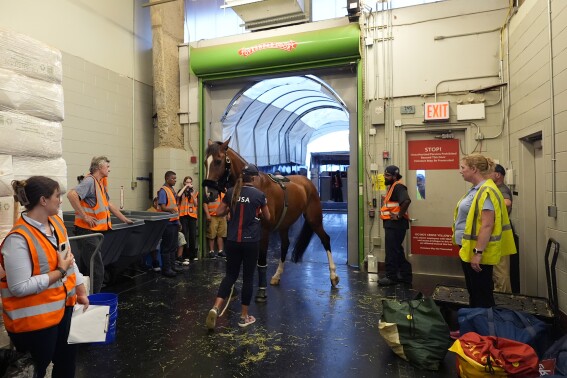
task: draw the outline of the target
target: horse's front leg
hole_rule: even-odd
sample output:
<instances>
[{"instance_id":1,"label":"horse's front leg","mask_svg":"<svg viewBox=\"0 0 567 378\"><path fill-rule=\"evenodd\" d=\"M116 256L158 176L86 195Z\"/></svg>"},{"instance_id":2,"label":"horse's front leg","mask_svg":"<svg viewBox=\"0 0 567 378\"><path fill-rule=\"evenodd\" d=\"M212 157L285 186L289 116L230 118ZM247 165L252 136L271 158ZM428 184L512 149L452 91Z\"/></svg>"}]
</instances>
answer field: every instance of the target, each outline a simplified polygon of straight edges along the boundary
<instances>
[{"instance_id":1,"label":"horse's front leg","mask_svg":"<svg viewBox=\"0 0 567 378\"><path fill-rule=\"evenodd\" d=\"M276 271L270 282L271 285L279 285L282 275L284 271L284 265L286 258L288 249L290 244L289 239L288 230L287 229L283 230L280 230L281 250L281 257Z\"/></svg>"},{"instance_id":2,"label":"horse's front leg","mask_svg":"<svg viewBox=\"0 0 567 378\"><path fill-rule=\"evenodd\" d=\"M329 265L330 277L330 282L331 280L332 287L336 287L338 285L339 281L339 277L336 273L336 266L333 259L330 249L326 250Z\"/></svg>"}]
</instances>

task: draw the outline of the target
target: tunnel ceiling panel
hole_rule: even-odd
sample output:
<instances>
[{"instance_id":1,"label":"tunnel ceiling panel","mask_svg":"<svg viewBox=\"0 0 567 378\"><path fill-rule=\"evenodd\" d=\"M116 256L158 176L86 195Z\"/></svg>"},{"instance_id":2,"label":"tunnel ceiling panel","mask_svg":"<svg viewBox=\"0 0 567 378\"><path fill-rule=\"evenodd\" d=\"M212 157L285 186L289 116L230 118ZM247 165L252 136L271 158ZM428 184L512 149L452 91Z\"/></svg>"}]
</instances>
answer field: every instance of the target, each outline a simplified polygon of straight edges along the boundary
<instances>
[{"instance_id":1,"label":"tunnel ceiling panel","mask_svg":"<svg viewBox=\"0 0 567 378\"><path fill-rule=\"evenodd\" d=\"M245 90L234 99L226 110L221 122L223 126L223 136L225 140L231 137L230 146L240 153L248 161L263 166L292 163L305 165L307 146L312 137L317 137L327 133L349 129L349 115L343 101L322 80L310 75L263 80Z\"/></svg>"}]
</instances>

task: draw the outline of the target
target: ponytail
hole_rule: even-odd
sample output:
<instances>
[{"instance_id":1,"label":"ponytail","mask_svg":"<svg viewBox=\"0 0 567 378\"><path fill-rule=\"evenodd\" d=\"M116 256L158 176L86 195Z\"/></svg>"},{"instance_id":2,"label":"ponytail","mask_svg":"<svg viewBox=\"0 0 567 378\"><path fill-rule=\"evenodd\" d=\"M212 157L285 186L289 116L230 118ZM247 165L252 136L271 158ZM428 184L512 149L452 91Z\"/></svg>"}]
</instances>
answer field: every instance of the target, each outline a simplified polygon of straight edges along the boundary
<instances>
[{"instance_id":1,"label":"ponytail","mask_svg":"<svg viewBox=\"0 0 567 378\"><path fill-rule=\"evenodd\" d=\"M231 209L235 209L237 203L240 196L241 191L243 184L243 177L244 176L240 175L236 182L235 186L234 187L232 196L231 201Z\"/></svg>"},{"instance_id":2,"label":"ponytail","mask_svg":"<svg viewBox=\"0 0 567 378\"><path fill-rule=\"evenodd\" d=\"M59 186L58 182L50 178L43 176L33 176L25 180L13 180L11 184L14 191L14 199L17 201L29 211L33 209L39 202L41 197L50 198L56 190L59 190Z\"/></svg>"}]
</instances>

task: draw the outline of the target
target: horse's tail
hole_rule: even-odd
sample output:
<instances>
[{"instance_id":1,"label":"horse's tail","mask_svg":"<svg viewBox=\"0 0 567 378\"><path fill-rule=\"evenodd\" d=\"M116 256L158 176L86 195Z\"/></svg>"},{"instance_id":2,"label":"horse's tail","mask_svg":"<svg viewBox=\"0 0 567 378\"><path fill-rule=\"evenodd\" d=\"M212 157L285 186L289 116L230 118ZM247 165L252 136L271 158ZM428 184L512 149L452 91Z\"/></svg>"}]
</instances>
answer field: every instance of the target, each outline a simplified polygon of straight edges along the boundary
<instances>
[{"instance_id":1,"label":"horse's tail","mask_svg":"<svg viewBox=\"0 0 567 378\"><path fill-rule=\"evenodd\" d=\"M302 258L309 244L314 232L308 222L304 220L303 226L297 239L292 253L291 260L292 262L296 263L302 260Z\"/></svg>"}]
</instances>

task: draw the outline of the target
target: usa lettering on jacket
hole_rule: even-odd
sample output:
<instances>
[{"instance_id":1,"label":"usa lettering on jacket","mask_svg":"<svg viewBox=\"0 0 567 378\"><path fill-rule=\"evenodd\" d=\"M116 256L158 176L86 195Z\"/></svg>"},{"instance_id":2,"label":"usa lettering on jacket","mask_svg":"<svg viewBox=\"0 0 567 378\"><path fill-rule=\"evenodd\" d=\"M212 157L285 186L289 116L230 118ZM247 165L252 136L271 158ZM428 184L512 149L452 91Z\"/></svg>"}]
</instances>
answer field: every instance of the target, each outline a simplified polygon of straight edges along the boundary
<instances>
[{"instance_id":1,"label":"usa lettering on jacket","mask_svg":"<svg viewBox=\"0 0 567 378\"><path fill-rule=\"evenodd\" d=\"M250 201L249 197L239 197L237 202L243 202L250 203Z\"/></svg>"}]
</instances>

